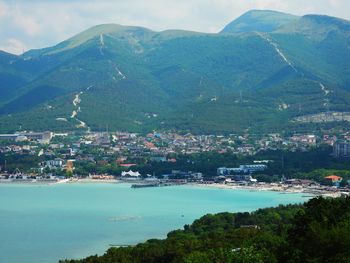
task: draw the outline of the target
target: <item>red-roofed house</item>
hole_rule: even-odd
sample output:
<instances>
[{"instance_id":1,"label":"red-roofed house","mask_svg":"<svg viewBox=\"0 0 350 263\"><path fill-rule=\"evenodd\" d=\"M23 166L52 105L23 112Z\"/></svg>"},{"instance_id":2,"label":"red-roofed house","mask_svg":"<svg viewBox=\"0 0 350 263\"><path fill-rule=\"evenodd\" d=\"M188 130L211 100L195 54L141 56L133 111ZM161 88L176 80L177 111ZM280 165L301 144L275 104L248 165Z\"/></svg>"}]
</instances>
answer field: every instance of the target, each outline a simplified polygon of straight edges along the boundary
<instances>
[{"instance_id":1,"label":"red-roofed house","mask_svg":"<svg viewBox=\"0 0 350 263\"><path fill-rule=\"evenodd\" d=\"M330 180L332 183L334 185L338 187L339 187L341 180L342 182L342 177L334 175L332 175L325 177L326 180Z\"/></svg>"}]
</instances>

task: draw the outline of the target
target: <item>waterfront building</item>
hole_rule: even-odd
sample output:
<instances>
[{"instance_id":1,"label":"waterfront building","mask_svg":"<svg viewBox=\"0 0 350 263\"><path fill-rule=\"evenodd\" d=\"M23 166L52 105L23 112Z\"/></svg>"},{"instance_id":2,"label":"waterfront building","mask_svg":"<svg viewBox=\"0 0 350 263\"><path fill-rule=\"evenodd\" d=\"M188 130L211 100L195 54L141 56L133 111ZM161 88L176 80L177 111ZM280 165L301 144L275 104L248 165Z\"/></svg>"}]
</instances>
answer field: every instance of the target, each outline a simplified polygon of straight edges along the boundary
<instances>
[{"instance_id":1,"label":"waterfront building","mask_svg":"<svg viewBox=\"0 0 350 263\"><path fill-rule=\"evenodd\" d=\"M230 175L238 173L242 173L243 171L239 168L231 168L221 167L217 169L217 175L219 176L226 175Z\"/></svg>"},{"instance_id":2,"label":"waterfront building","mask_svg":"<svg viewBox=\"0 0 350 263\"><path fill-rule=\"evenodd\" d=\"M255 164L253 165L241 165L237 168L231 168L221 167L217 169L217 175L222 176L220 175L225 175L244 174L250 174L252 173L266 170L268 168L267 165L261 164Z\"/></svg>"},{"instance_id":3,"label":"waterfront building","mask_svg":"<svg viewBox=\"0 0 350 263\"><path fill-rule=\"evenodd\" d=\"M131 170L127 172L125 171L122 172L121 175L123 177L137 178L141 176L141 175L138 171L134 172Z\"/></svg>"},{"instance_id":4,"label":"waterfront building","mask_svg":"<svg viewBox=\"0 0 350 263\"><path fill-rule=\"evenodd\" d=\"M267 165L259 164L255 164L253 165L240 165L239 169L240 169L245 173L251 173L261 171L263 171L267 169Z\"/></svg>"},{"instance_id":5,"label":"waterfront building","mask_svg":"<svg viewBox=\"0 0 350 263\"><path fill-rule=\"evenodd\" d=\"M339 187L342 180L342 177L334 175L330 175L330 176L325 177L325 179L331 181L331 182L334 186Z\"/></svg>"}]
</instances>

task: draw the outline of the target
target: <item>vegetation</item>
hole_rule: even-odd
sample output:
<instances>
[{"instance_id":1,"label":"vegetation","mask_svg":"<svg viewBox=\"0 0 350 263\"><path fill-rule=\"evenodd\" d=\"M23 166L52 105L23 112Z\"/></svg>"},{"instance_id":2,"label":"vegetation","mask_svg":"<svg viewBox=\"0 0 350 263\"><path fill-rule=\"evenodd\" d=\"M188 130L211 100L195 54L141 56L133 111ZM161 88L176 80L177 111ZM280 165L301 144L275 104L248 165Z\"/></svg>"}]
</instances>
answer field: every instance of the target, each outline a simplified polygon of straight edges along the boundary
<instances>
[{"instance_id":1,"label":"vegetation","mask_svg":"<svg viewBox=\"0 0 350 263\"><path fill-rule=\"evenodd\" d=\"M72 102L76 94L82 92L78 118L86 123L93 130L105 129L135 131L166 130L191 131L199 134L240 132L248 129L256 131L309 130L328 124L292 123L294 117L330 111L350 112L349 69L350 54L348 48L349 22L334 18L313 16L297 17L281 13L253 11L230 24L223 33L211 34L177 31L154 32L144 28L113 25L102 25L94 27L53 47L28 52L19 57L0 51L0 132L8 132L22 129L41 130L77 130L77 120L71 116L74 109ZM289 63L276 51L277 46ZM269 32L259 36L255 31Z\"/></svg>"},{"instance_id":2,"label":"vegetation","mask_svg":"<svg viewBox=\"0 0 350 263\"><path fill-rule=\"evenodd\" d=\"M265 10L265 11L256 10L252 10L244 14L237 19L228 24L220 33L230 33L249 32L253 31L262 32L273 32L285 25L287 25L294 21L296 21L300 18L296 16L278 12Z\"/></svg>"},{"instance_id":3,"label":"vegetation","mask_svg":"<svg viewBox=\"0 0 350 263\"><path fill-rule=\"evenodd\" d=\"M240 262L244 263L271 262L295 263L300 262L350 262L350 224L350 198L327 199L321 198L315 198L303 205L295 205L281 206L274 208L261 209L251 213L222 213L215 215L209 214L196 221L191 225L185 225L183 230L177 230L169 233L165 240L149 240L144 243L123 248L111 248L102 256L93 256L80 260L65 260L60 263L79 263L146 262L186 262L190 263L201 262Z\"/></svg>"},{"instance_id":4,"label":"vegetation","mask_svg":"<svg viewBox=\"0 0 350 263\"><path fill-rule=\"evenodd\" d=\"M272 150L259 152L252 156L246 156L233 154L229 152L221 154L214 152L205 152L198 154L171 156L176 158L176 163L158 162L148 162L141 164L134 168L140 171L144 174L148 173L153 174L153 172L157 175L168 173L172 170L181 170L202 172L204 176L211 177L216 175L217 167L237 167L243 164L251 164L255 160L269 160L268 169L263 173L259 173L252 175L260 181L270 182L273 181L280 181L283 174L287 178L291 178L308 179L322 182L323 177L334 174L344 177L345 180L350 179L350 165L347 158L342 159L332 157L332 148L328 146L323 146L306 151L298 151Z\"/></svg>"},{"instance_id":5,"label":"vegetation","mask_svg":"<svg viewBox=\"0 0 350 263\"><path fill-rule=\"evenodd\" d=\"M164 174L169 174L173 170L177 170L199 172L203 173L204 177L211 178L217 175L217 167L238 167L243 164L252 164L254 160L269 160L268 170L252 175L261 182L279 182L283 176L287 178L309 179L318 182L324 183L324 177L335 174L342 177L345 184L350 178L350 164L348 158L336 158L332 157L332 147L326 146L317 147L307 151L298 151L276 150L262 151L252 156L238 155L231 152L224 153L210 152L204 152L196 154L172 154L166 157L176 159L176 162L161 162L151 161L147 156L134 158L130 157L127 162L138 164L130 168L125 168L121 167L117 164L118 154L106 155L103 150L80 146L80 154L93 157L93 161L79 160L74 163L75 168L74 173L79 176L87 176L90 174L107 174L119 176L123 170L127 169L138 170L142 175L150 174L154 174L159 177ZM38 166L38 163L52 159L50 156L39 156L26 153L19 155L15 153L0 153L0 167L4 167L5 159L7 163L7 171L14 172L17 168L23 172L32 172L31 168ZM72 138L61 139L60 143L67 144L72 142ZM45 171L58 175L62 174L59 169L49 171ZM64 151L57 154L66 153ZM56 142L54 138L53 143Z\"/></svg>"}]
</instances>

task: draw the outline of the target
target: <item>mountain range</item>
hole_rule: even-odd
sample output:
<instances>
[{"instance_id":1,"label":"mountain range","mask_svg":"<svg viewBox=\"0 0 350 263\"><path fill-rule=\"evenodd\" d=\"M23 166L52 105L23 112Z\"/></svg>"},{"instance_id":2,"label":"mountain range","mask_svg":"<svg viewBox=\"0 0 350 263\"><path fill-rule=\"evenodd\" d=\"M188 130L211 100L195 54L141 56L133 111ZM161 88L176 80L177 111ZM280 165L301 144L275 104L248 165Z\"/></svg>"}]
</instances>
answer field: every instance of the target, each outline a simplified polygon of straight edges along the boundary
<instances>
[{"instance_id":1,"label":"mountain range","mask_svg":"<svg viewBox=\"0 0 350 263\"><path fill-rule=\"evenodd\" d=\"M10 132L21 130L102 130L106 129L145 132L153 130L174 130L201 133L223 133L245 131L267 131L312 129L338 123L345 125L350 119L350 21L322 15L297 16L269 10L252 10L228 24L221 32L212 34L179 30L153 31L146 28L111 24L98 25L52 47L27 51L19 56L0 51L0 132Z\"/></svg>"}]
</instances>

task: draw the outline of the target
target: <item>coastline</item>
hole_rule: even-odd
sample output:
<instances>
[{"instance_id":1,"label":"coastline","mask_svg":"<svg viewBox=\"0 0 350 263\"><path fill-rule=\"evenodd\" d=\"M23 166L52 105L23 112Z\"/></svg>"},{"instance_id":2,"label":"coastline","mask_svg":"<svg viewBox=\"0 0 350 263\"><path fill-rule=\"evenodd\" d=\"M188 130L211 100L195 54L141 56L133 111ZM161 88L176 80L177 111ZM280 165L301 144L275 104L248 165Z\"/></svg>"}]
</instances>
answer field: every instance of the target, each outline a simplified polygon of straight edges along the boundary
<instances>
[{"instance_id":1,"label":"coastline","mask_svg":"<svg viewBox=\"0 0 350 263\"><path fill-rule=\"evenodd\" d=\"M96 179L88 178L85 178L81 179L70 179L65 183L72 184L76 183L87 184L92 184L111 183L109 184L123 183L123 181L116 179Z\"/></svg>"},{"instance_id":2,"label":"coastline","mask_svg":"<svg viewBox=\"0 0 350 263\"><path fill-rule=\"evenodd\" d=\"M154 238L165 237L168 232L181 228L208 213L214 214L224 212L254 211L261 208L276 206L280 204L302 203L308 200L300 195L282 195L276 192L268 192L264 193L222 190L209 190L197 188L190 184L179 187L160 187L156 189L131 189L131 184L123 181L113 184L117 181L107 180L88 180L72 180L66 183L39 186L27 184L22 187L0 187L0 192L4 198L1 207L4 212L3 216L7 221L2 225L3 233L9 229L11 234L3 235L1 241L4 245L3 251L6 256L20 257L31 253L33 260L28 262L39 262L42 257L42 250L50 252L50 256L57 259L45 262L57 262L59 258L67 258L82 257L79 251L86 256L98 253L103 254L110 244L134 244ZM22 239L23 228L28 229L32 233L33 226L38 229L30 239ZM47 239L47 233L60 233L51 236L49 248L43 241ZM62 242L62 237L78 237L70 242ZM23 252L18 253L18 247L12 245L16 241ZM19 262L24 260L6 260L10 262ZM95 249L95 241L99 241ZM18 227L19 223L22 227Z\"/></svg>"},{"instance_id":3,"label":"coastline","mask_svg":"<svg viewBox=\"0 0 350 263\"><path fill-rule=\"evenodd\" d=\"M302 186L290 186L274 184L263 184L249 185L229 184L211 183L213 184L197 183L192 182L180 185L186 185L195 187L208 188L222 189L229 190L247 190L257 192L263 191L278 192L282 194L304 194L309 196L307 197L315 197L319 196L335 198L347 194L340 191L336 191L336 189L329 190L323 189L306 187ZM76 178L69 179L65 179L56 181L18 181L0 180L0 184L10 184L33 185L45 185L68 184L130 184L144 182L139 180L130 180L108 179Z\"/></svg>"},{"instance_id":4,"label":"coastline","mask_svg":"<svg viewBox=\"0 0 350 263\"><path fill-rule=\"evenodd\" d=\"M343 193L338 191L337 192L322 190L318 190L313 188L297 187L287 187L272 185L262 185L246 186L234 184L220 184L214 183L216 184L187 184L198 187L211 188L219 189L234 190L246 190L258 192L263 191L275 192L279 192L282 194L304 194L313 197L321 196L334 198L341 197Z\"/></svg>"}]
</instances>

